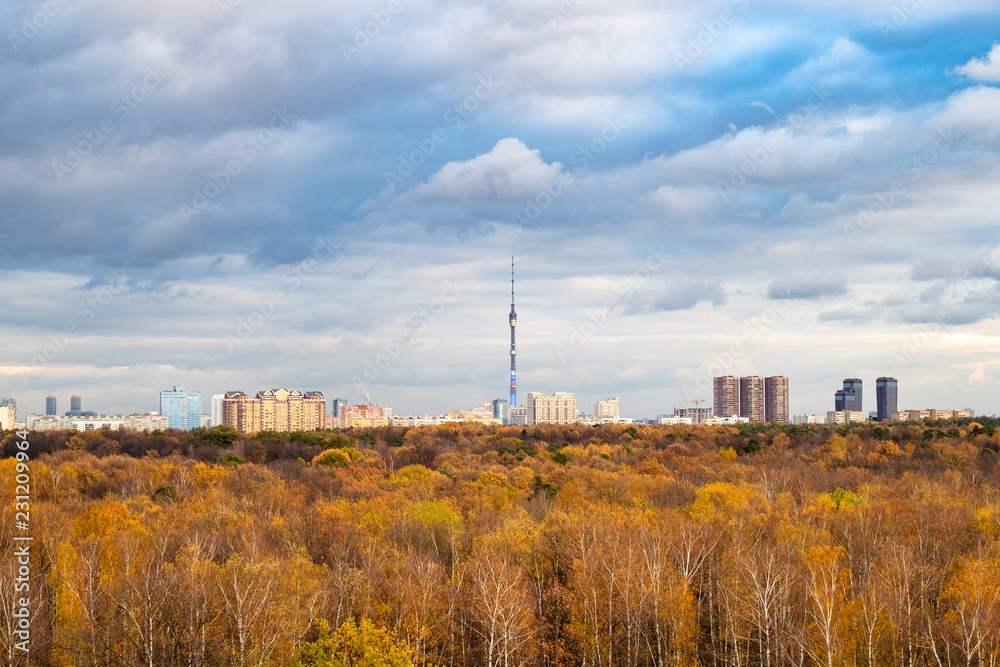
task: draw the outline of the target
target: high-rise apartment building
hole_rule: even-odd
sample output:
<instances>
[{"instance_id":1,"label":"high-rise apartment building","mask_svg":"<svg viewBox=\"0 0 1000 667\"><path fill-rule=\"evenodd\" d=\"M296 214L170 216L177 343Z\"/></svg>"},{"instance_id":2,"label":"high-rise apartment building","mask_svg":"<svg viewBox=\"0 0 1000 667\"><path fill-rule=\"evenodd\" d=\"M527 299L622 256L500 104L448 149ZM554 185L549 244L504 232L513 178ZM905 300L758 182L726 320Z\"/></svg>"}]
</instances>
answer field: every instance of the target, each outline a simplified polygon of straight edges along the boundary
<instances>
[{"instance_id":1,"label":"high-rise apartment building","mask_svg":"<svg viewBox=\"0 0 1000 667\"><path fill-rule=\"evenodd\" d=\"M739 416L748 418L752 422L761 422L765 421L764 380L761 376L746 376L739 379L739 403L740 407Z\"/></svg>"},{"instance_id":2,"label":"high-rise apartment building","mask_svg":"<svg viewBox=\"0 0 1000 667\"><path fill-rule=\"evenodd\" d=\"M252 400L242 391L227 392L224 396L222 410L222 423L238 430L243 433L251 434L261 431L294 432L299 431L312 431L326 427L326 400L323 392L313 391L301 392L282 389L259 391Z\"/></svg>"},{"instance_id":3,"label":"high-rise apartment building","mask_svg":"<svg viewBox=\"0 0 1000 667\"><path fill-rule=\"evenodd\" d=\"M898 412L898 403L897 399L898 389L898 382L895 378L887 377L879 377L876 381L877 413L876 417L878 421L888 420L892 414Z\"/></svg>"},{"instance_id":4,"label":"high-rise apartment building","mask_svg":"<svg viewBox=\"0 0 1000 667\"><path fill-rule=\"evenodd\" d=\"M82 408L82 398L79 396L71 396L71 407L70 411L66 412L64 416L71 417L80 417L97 416L97 413L92 411L84 411Z\"/></svg>"},{"instance_id":5,"label":"high-rise apartment building","mask_svg":"<svg viewBox=\"0 0 1000 667\"><path fill-rule=\"evenodd\" d=\"M595 403L594 410L594 416L598 421L603 418L620 417L620 397L610 397Z\"/></svg>"},{"instance_id":6,"label":"high-rise apartment building","mask_svg":"<svg viewBox=\"0 0 1000 667\"><path fill-rule=\"evenodd\" d=\"M570 424L578 421L575 395L568 392L557 392L550 396L537 392L530 392L527 397L527 413L526 417L528 425L547 423Z\"/></svg>"},{"instance_id":7,"label":"high-rise apartment building","mask_svg":"<svg viewBox=\"0 0 1000 667\"><path fill-rule=\"evenodd\" d=\"M16 419L17 405L17 401L12 397L5 397L2 399L0 399L0 407L6 407L10 408L13 412L15 421Z\"/></svg>"},{"instance_id":8,"label":"high-rise apartment building","mask_svg":"<svg viewBox=\"0 0 1000 667\"><path fill-rule=\"evenodd\" d=\"M787 376L774 376L765 378L764 382L765 404L765 422L789 424L789 411L788 380Z\"/></svg>"},{"instance_id":9,"label":"high-rise apartment building","mask_svg":"<svg viewBox=\"0 0 1000 667\"><path fill-rule=\"evenodd\" d=\"M0 406L0 430L8 430L16 428L15 427L16 416L14 407L8 405Z\"/></svg>"},{"instance_id":10,"label":"high-rise apartment building","mask_svg":"<svg viewBox=\"0 0 1000 667\"><path fill-rule=\"evenodd\" d=\"M210 414L211 424L213 427L223 425L223 405L225 394L216 394L211 396Z\"/></svg>"},{"instance_id":11,"label":"high-rise apartment building","mask_svg":"<svg viewBox=\"0 0 1000 667\"><path fill-rule=\"evenodd\" d=\"M509 403L508 399L496 399L492 401L492 417L501 420L502 425L509 425Z\"/></svg>"},{"instance_id":12,"label":"high-rise apartment building","mask_svg":"<svg viewBox=\"0 0 1000 667\"><path fill-rule=\"evenodd\" d=\"M519 406L508 406L508 425L518 425L523 426L528 425L528 410L526 405Z\"/></svg>"},{"instance_id":13,"label":"high-rise apartment building","mask_svg":"<svg viewBox=\"0 0 1000 667\"><path fill-rule=\"evenodd\" d=\"M201 392L186 392L183 386L175 385L172 389L160 392L160 408L159 412L167 417L169 427L177 429L190 431L201 426ZM80 406L78 401L75 405L74 410Z\"/></svg>"},{"instance_id":14,"label":"high-rise apartment building","mask_svg":"<svg viewBox=\"0 0 1000 667\"><path fill-rule=\"evenodd\" d=\"M224 393L222 420L223 425L231 427L242 433L251 434L260 431L260 402L254 399L249 398L247 394L241 391L233 391Z\"/></svg>"},{"instance_id":15,"label":"high-rise apartment building","mask_svg":"<svg viewBox=\"0 0 1000 667\"><path fill-rule=\"evenodd\" d=\"M713 403L715 416L720 417L740 416L740 410L739 379L734 376L724 376L713 378Z\"/></svg>"},{"instance_id":16,"label":"high-rise apartment building","mask_svg":"<svg viewBox=\"0 0 1000 667\"><path fill-rule=\"evenodd\" d=\"M845 411L862 412L863 399L863 394L862 390L863 386L862 380L857 378L843 380L843 389L839 390L835 393L835 411L840 412Z\"/></svg>"},{"instance_id":17,"label":"high-rise apartment building","mask_svg":"<svg viewBox=\"0 0 1000 667\"><path fill-rule=\"evenodd\" d=\"M350 404L350 400L343 398L336 398L331 401L332 416L338 419L342 417L342 409Z\"/></svg>"},{"instance_id":18,"label":"high-rise apartment building","mask_svg":"<svg viewBox=\"0 0 1000 667\"><path fill-rule=\"evenodd\" d=\"M47 396L46 399L46 410L45 414L48 416L55 416L58 414L57 409L57 398L53 396Z\"/></svg>"}]
</instances>

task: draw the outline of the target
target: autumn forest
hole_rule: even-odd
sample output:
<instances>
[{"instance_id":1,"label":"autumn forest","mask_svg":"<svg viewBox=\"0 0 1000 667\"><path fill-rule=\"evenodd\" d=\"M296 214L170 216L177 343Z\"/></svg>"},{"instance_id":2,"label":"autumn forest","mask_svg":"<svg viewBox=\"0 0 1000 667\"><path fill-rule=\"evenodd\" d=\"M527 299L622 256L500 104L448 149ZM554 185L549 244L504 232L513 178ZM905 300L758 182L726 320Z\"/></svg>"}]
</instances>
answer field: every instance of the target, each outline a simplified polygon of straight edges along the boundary
<instances>
[{"instance_id":1,"label":"autumn forest","mask_svg":"<svg viewBox=\"0 0 1000 667\"><path fill-rule=\"evenodd\" d=\"M263 667L377 665L472 667L687 667L998 667L1000 653L1000 423L983 419L960 422L854 425L843 427L749 424L738 427L542 425L524 428L463 424L243 436L225 427L168 432L31 432L31 640L28 654L15 648L18 562L15 554L16 434L3 433L0 587L0 645L7 665L86 667Z\"/></svg>"}]
</instances>

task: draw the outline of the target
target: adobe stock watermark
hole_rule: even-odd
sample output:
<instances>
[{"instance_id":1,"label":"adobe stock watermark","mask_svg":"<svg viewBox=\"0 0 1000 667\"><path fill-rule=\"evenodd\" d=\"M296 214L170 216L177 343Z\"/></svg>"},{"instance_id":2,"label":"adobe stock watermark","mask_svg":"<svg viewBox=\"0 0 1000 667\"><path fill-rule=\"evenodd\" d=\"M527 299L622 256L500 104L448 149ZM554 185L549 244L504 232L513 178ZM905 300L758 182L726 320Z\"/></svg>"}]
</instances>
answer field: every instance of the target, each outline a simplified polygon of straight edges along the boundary
<instances>
[{"instance_id":1,"label":"adobe stock watermark","mask_svg":"<svg viewBox=\"0 0 1000 667\"><path fill-rule=\"evenodd\" d=\"M383 30L390 25L394 17L403 12L403 6L400 0L389 0L383 9L370 12L372 19L361 26L355 28L352 43L340 42L341 51L346 61L350 62L353 57L360 55L362 51L370 46L374 40L380 36Z\"/></svg>"},{"instance_id":2,"label":"adobe stock watermark","mask_svg":"<svg viewBox=\"0 0 1000 667\"><path fill-rule=\"evenodd\" d=\"M72 0L45 0L37 11L23 16L20 21L20 28L17 32L13 31L8 32L8 40L14 53L18 54L21 48L38 35L41 30L53 19L60 14L65 6L71 4Z\"/></svg>"},{"instance_id":3,"label":"adobe stock watermark","mask_svg":"<svg viewBox=\"0 0 1000 667\"><path fill-rule=\"evenodd\" d=\"M921 323L918 331L905 336L898 349L888 354L888 362L894 371L910 362L939 334L943 332L945 327L953 317L956 310L972 296L985 294L995 289L997 284L997 276L1000 276L1000 267L988 256L983 256L977 275L962 280L953 285L944 299L945 305L935 311L933 321Z\"/></svg>"},{"instance_id":4,"label":"adobe stock watermark","mask_svg":"<svg viewBox=\"0 0 1000 667\"><path fill-rule=\"evenodd\" d=\"M93 129L85 129L81 132L82 138L74 144L66 146L64 162L52 161L52 168L59 182L63 182L64 178L70 175L83 164L85 159L117 129L115 118L119 122L125 122L132 114L166 79L166 75L160 66L148 66L140 83L112 101L110 109L112 116L103 117Z\"/></svg>"},{"instance_id":5,"label":"adobe stock watermark","mask_svg":"<svg viewBox=\"0 0 1000 667\"><path fill-rule=\"evenodd\" d=\"M851 223L845 223L843 228L849 242L853 244L870 229L910 191L906 180L900 178L892 181L886 190L875 193L873 200L868 206L859 208L856 213L856 219ZM904 163L902 170L910 185L918 183L923 177L942 156L948 152L957 139L950 129L939 129L934 140L924 150L914 154Z\"/></svg>"},{"instance_id":6,"label":"adobe stock watermark","mask_svg":"<svg viewBox=\"0 0 1000 667\"><path fill-rule=\"evenodd\" d=\"M758 147L747 150L747 159L730 167L730 176L726 182L717 181L717 193L723 202L727 202L734 191L743 187L760 172L769 161L783 149L782 142L774 134L770 134ZM812 92L806 102L790 114L784 127L799 131L806 126L823 107L832 95L826 89L824 84L812 87Z\"/></svg>"},{"instance_id":7,"label":"adobe stock watermark","mask_svg":"<svg viewBox=\"0 0 1000 667\"><path fill-rule=\"evenodd\" d=\"M567 339L556 342L555 349L561 361L565 363L568 357L576 353L612 319L620 313L622 309L645 285L656 271L661 269L669 256L662 247L650 249L650 253L645 262L629 275L623 277L615 284L614 291L617 296L606 299L600 308L586 311L586 321L571 327Z\"/></svg>"},{"instance_id":8,"label":"adobe stock watermark","mask_svg":"<svg viewBox=\"0 0 1000 667\"><path fill-rule=\"evenodd\" d=\"M420 308L409 316L398 334L387 342L380 343L381 352L365 360L361 375L351 374L348 378L358 396L371 405L371 398L368 383L375 382L400 356L405 348L413 341L415 336L422 332L445 313L450 305L454 304L463 292L456 278L445 282L438 295L429 301L427 305Z\"/></svg>"},{"instance_id":9,"label":"adobe stock watermark","mask_svg":"<svg viewBox=\"0 0 1000 667\"><path fill-rule=\"evenodd\" d=\"M20 372L23 382L26 386L31 379L52 362L68 347L73 339L82 333L83 325L91 323L112 304L116 297L125 290L127 277L123 268L122 270L112 272L109 277L114 281L95 289L96 293L89 296L77 305L76 312L78 319L69 320L60 332L48 335L48 341L35 347L31 359L31 367Z\"/></svg>"},{"instance_id":10,"label":"adobe stock watermark","mask_svg":"<svg viewBox=\"0 0 1000 667\"><path fill-rule=\"evenodd\" d=\"M226 15L234 11L243 4L244 0L213 0L213 7L216 12L217 16L220 21L225 19Z\"/></svg>"},{"instance_id":11,"label":"adobe stock watermark","mask_svg":"<svg viewBox=\"0 0 1000 667\"><path fill-rule=\"evenodd\" d=\"M881 19L877 22L877 26L882 35L883 39L887 38L890 34L898 31L904 28L915 14L926 4L927 0L903 0L905 1L893 5L887 19L885 18Z\"/></svg>"},{"instance_id":12,"label":"adobe stock watermark","mask_svg":"<svg viewBox=\"0 0 1000 667\"><path fill-rule=\"evenodd\" d=\"M545 17L550 28L554 28L566 21L584 4L584 0L562 0L555 10L550 9L545 11Z\"/></svg>"},{"instance_id":13,"label":"adobe stock watermark","mask_svg":"<svg viewBox=\"0 0 1000 667\"><path fill-rule=\"evenodd\" d=\"M748 319L741 329L741 337L735 340L724 350L716 354L705 364L694 373L694 379L683 387L685 398L689 400L698 399L714 389L713 377L732 375L737 361L743 358L747 353L746 344L755 342L771 331L789 309L792 304L786 295L776 299L774 303L763 309L759 315Z\"/></svg>"},{"instance_id":14,"label":"adobe stock watermark","mask_svg":"<svg viewBox=\"0 0 1000 667\"><path fill-rule=\"evenodd\" d=\"M223 339L230 353L235 352L239 345L253 336L274 314L280 305L284 304L288 293L297 291L316 271L321 265L335 257L341 245L335 242L333 235L317 238L309 255L286 272L281 279L282 284L286 286L286 290L274 290L265 299L255 302L253 309L244 316L238 318L233 331L223 334Z\"/></svg>"},{"instance_id":15,"label":"adobe stock watermark","mask_svg":"<svg viewBox=\"0 0 1000 667\"><path fill-rule=\"evenodd\" d=\"M718 38L722 36L730 26L734 24L739 16L732 9L726 8L721 11L718 16L703 23L704 29L690 39L683 50L674 52L673 59L678 71L682 71L687 67L691 65L712 47ZM750 4L750 0L731 0L731 4L739 11L745 10Z\"/></svg>"},{"instance_id":16,"label":"adobe stock watermark","mask_svg":"<svg viewBox=\"0 0 1000 667\"><path fill-rule=\"evenodd\" d=\"M560 172L558 176L543 183L539 192L534 197L525 197L525 206L521 211L512 214L510 220L514 227L522 230L533 223L562 196L576 180L571 172ZM607 121L599 134L585 144L579 145L570 157L570 163L581 169L586 167L601 157L628 127L616 117Z\"/></svg>"},{"instance_id":17,"label":"adobe stock watermark","mask_svg":"<svg viewBox=\"0 0 1000 667\"><path fill-rule=\"evenodd\" d=\"M415 148L407 154L400 153L395 171L385 171L384 176L386 187L390 193L394 193L397 187L404 184L406 180L414 174L416 169L424 164L429 158L435 154L439 146L447 141L450 131L459 127L477 111L485 101L489 99L501 84L494 79L493 74L478 76L476 87L472 92L446 110L441 118L445 124L434 129L425 138L413 140Z\"/></svg>"},{"instance_id":18,"label":"adobe stock watermark","mask_svg":"<svg viewBox=\"0 0 1000 667\"><path fill-rule=\"evenodd\" d=\"M279 131L290 126L295 117L284 108L282 110L274 109L268 125L248 134L237 147L235 156L217 169L209 171L208 180L201 186L194 189L190 205L182 202L178 208L178 212L185 223L189 223L204 210L232 184L234 178L242 173L243 169L257 158L275 139Z\"/></svg>"}]
</instances>

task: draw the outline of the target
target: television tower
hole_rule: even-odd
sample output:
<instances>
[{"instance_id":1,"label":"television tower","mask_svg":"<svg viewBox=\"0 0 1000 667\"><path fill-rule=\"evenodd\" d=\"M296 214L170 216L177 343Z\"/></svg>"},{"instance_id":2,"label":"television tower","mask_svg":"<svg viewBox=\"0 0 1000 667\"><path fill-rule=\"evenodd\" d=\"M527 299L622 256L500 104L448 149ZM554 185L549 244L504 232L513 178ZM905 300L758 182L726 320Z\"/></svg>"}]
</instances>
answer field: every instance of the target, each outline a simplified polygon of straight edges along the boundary
<instances>
[{"instance_id":1,"label":"television tower","mask_svg":"<svg viewBox=\"0 0 1000 667\"><path fill-rule=\"evenodd\" d=\"M516 407L516 351L515 340L516 314L514 300L514 258L512 255L512 268L511 291L512 300L509 321L511 333L511 343L510 350L511 366L510 389L510 398L509 403L510 407Z\"/></svg>"}]
</instances>

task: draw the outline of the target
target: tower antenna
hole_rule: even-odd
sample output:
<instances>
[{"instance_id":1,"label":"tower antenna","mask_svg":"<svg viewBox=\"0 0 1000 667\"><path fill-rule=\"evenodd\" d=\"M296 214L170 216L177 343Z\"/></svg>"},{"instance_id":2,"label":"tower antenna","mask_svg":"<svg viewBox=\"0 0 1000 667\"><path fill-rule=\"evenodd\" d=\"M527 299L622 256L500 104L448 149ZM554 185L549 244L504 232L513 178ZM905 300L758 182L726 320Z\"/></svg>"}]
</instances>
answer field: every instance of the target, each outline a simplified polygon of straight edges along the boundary
<instances>
[{"instance_id":1,"label":"tower antenna","mask_svg":"<svg viewBox=\"0 0 1000 667\"><path fill-rule=\"evenodd\" d=\"M510 352L511 365L510 386L510 398L509 403L510 407L516 407L516 355L515 330L517 317L515 308L514 297L514 258L512 254L511 267L511 296L512 300L509 321L511 337Z\"/></svg>"}]
</instances>

